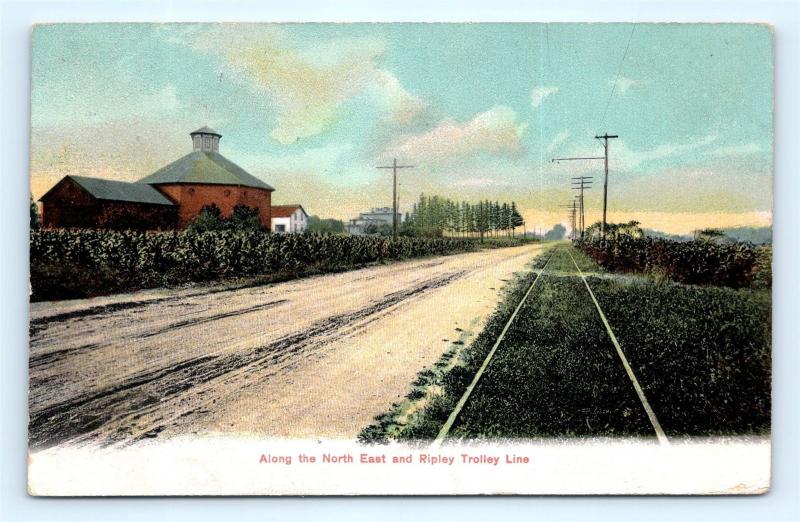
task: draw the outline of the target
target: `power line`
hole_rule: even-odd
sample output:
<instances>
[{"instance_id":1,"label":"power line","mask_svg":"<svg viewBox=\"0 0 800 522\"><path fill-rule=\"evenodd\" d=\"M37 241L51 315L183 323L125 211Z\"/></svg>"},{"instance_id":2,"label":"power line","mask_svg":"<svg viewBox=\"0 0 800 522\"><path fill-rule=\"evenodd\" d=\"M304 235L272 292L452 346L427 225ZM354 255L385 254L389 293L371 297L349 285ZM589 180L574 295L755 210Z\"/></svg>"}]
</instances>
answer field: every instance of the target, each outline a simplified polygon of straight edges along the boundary
<instances>
[{"instance_id":1,"label":"power line","mask_svg":"<svg viewBox=\"0 0 800 522\"><path fill-rule=\"evenodd\" d=\"M551 68L551 56L550 52L549 31L549 24L545 23L545 31L546 29L545 36L546 34L547 61L548 69Z\"/></svg>"},{"instance_id":2,"label":"power line","mask_svg":"<svg viewBox=\"0 0 800 522\"><path fill-rule=\"evenodd\" d=\"M626 57L629 49L630 45L636 26L636 24L634 23L631 30L624 53L620 61L615 79L612 85L612 88L603 113L600 128L602 129L605 123L606 118L608 109L611 101L615 92L616 86Z\"/></svg>"}]
</instances>

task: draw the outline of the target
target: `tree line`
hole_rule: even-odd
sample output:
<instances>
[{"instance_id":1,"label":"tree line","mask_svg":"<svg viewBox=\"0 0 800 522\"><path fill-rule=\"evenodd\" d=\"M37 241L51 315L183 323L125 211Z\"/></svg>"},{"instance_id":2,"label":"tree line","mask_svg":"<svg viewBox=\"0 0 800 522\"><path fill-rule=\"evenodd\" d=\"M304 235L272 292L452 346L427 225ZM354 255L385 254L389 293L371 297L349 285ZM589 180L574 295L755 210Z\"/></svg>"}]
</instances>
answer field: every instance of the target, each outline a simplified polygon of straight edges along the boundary
<instances>
[{"instance_id":1,"label":"tree line","mask_svg":"<svg viewBox=\"0 0 800 522\"><path fill-rule=\"evenodd\" d=\"M405 234L433 237L449 236L454 237L477 237L506 235L513 237L517 228L524 225L524 219L518 210L515 201L511 203L485 200L475 203L464 201L459 202L437 196L426 196L422 194L406 217L403 229Z\"/></svg>"}]
</instances>

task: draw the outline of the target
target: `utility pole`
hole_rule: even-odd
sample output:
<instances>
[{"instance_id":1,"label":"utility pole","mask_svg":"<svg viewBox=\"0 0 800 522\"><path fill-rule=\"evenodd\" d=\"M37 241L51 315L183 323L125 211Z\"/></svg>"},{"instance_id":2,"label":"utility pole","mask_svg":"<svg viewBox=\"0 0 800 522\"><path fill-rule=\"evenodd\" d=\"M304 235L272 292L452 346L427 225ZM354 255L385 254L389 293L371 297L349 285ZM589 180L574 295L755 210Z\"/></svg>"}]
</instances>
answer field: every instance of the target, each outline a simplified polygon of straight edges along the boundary
<instances>
[{"instance_id":1,"label":"utility pole","mask_svg":"<svg viewBox=\"0 0 800 522\"><path fill-rule=\"evenodd\" d=\"M618 138L620 137L617 135L610 135L606 132L603 136L597 135L594 137L599 140L603 139L604 152L604 156L600 157L581 157L559 158L552 158L551 162L559 163L563 161L590 160L604 160L604 183L603 206L603 215L601 227L601 240L605 240L605 235L607 207L608 166L609 153L608 140Z\"/></svg>"},{"instance_id":2,"label":"utility pole","mask_svg":"<svg viewBox=\"0 0 800 522\"><path fill-rule=\"evenodd\" d=\"M577 225L576 221L578 208L577 207L577 195L569 205L563 205L560 207L569 209L568 217L570 221L571 227L570 236L573 241L576 237Z\"/></svg>"},{"instance_id":3,"label":"utility pole","mask_svg":"<svg viewBox=\"0 0 800 522\"><path fill-rule=\"evenodd\" d=\"M608 163L609 153L609 147L608 140L618 138L618 135L610 135L606 132L603 136L595 136L596 139L602 139L604 148L604 163L605 167L603 201L603 214L601 228L601 241L604 241L605 237L607 202L608 172L609 173Z\"/></svg>"},{"instance_id":4,"label":"utility pole","mask_svg":"<svg viewBox=\"0 0 800 522\"><path fill-rule=\"evenodd\" d=\"M398 165L395 157L391 166L378 166L377 169L392 169L393 175L393 239L398 239L398 221L397 217L398 209L397 186L397 169L410 168L414 168L414 166L406 165Z\"/></svg>"},{"instance_id":5,"label":"utility pole","mask_svg":"<svg viewBox=\"0 0 800 522\"><path fill-rule=\"evenodd\" d=\"M584 189L591 189L592 177L588 176L572 177L572 189L576 190L580 190L580 195L578 196L579 202L579 214L580 218L579 223L580 235L580 239L584 240L585 220Z\"/></svg>"},{"instance_id":6,"label":"utility pole","mask_svg":"<svg viewBox=\"0 0 800 522\"><path fill-rule=\"evenodd\" d=\"M576 211L577 213L576 205L576 201L574 198L571 212L572 228L572 238L574 241L577 237L576 220Z\"/></svg>"}]
</instances>

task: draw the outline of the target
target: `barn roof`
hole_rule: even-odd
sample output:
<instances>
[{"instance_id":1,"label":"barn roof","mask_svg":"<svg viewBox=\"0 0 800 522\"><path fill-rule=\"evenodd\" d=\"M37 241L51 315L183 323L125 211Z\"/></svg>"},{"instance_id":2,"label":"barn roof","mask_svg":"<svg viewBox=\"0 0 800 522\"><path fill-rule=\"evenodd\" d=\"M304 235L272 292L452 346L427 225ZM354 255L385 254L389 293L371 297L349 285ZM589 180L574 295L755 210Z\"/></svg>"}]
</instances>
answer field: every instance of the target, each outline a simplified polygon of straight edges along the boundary
<instances>
[{"instance_id":1,"label":"barn roof","mask_svg":"<svg viewBox=\"0 0 800 522\"><path fill-rule=\"evenodd\" d=\"M190 183L228 185L233 185L257 188L269 190L275 190L271 186L260 180L226 158L216 152L198 150L192 152L139 181L140 184L157 184Z\"/></svg>"},{"instance_id":2,"label":"barn roof","mask_svg":"<svg viewBox=\"0 0 800 522\"><path fill-rule=\"evenodd\" d=\"M271 207L271 217L278 218L285 217L289 217L298 209L302 209L303 213L307 214L300 204L293 205L277 205Z\"/></svg>"},{"instance_id":3,"label":"barn roof","mask_svg":"<svg viewBox=\"0 0 800 522\"><path fill-rule=\"evenodd\" d=\"M171 205L175 204L157 190L151 186L138 183L124 182L97 178L69 175L64 179L70 179L76 183L89 193L95 198L101 200L132 202L162 205Z\"/></svg>"},{"instance_id":4,"label":"barn roof","mask_svg":"<svg viewBox=\"0 0 800 522\"><path fill-rule=\"evenodd\" d=\"M205 126L201 128L194 131L190 133L190 137L191 136L195 134L210 134L215 135L221 137L221 134L207 126Z\"/></svg>"}]
</instances>

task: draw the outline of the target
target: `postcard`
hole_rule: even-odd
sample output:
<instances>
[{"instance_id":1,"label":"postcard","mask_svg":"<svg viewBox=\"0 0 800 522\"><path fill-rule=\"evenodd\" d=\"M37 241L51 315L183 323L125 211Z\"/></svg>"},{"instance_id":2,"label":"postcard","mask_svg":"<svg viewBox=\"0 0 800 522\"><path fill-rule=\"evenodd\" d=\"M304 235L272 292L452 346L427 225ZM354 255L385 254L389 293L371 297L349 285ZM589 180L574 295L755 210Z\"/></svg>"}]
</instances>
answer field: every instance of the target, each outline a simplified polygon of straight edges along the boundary
<instances>
[{"instance_id":1,"label":"postcard","mask_svg":"<svg viewBox=\"0 0 800 522\"><path fill-rule=\"evenodd\" d=\"M562 23L354 24L56 24L32 28L30 206L29 493L38 496L262 495L759 494L770 489L773 44L771 27L757 24Z\"/></svg>"}]
</instances>

